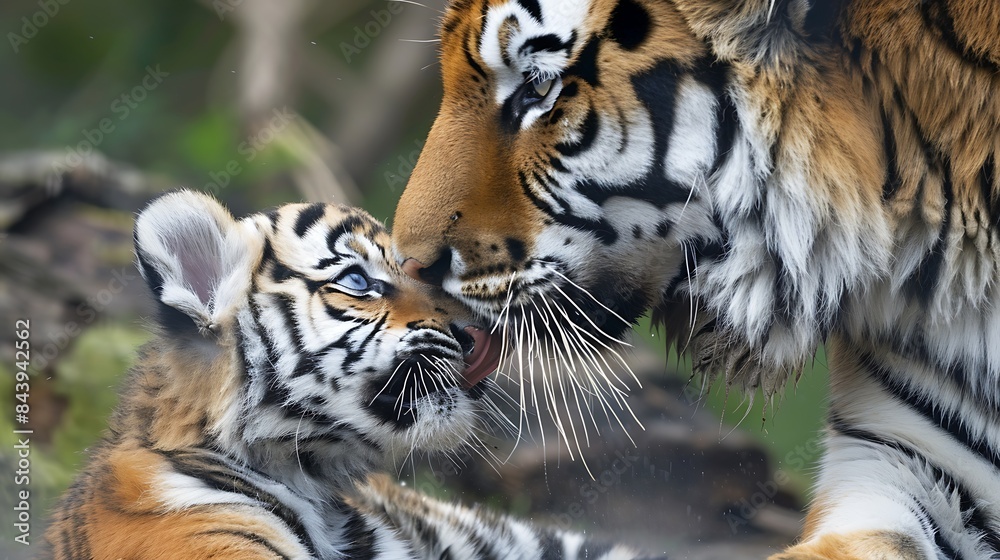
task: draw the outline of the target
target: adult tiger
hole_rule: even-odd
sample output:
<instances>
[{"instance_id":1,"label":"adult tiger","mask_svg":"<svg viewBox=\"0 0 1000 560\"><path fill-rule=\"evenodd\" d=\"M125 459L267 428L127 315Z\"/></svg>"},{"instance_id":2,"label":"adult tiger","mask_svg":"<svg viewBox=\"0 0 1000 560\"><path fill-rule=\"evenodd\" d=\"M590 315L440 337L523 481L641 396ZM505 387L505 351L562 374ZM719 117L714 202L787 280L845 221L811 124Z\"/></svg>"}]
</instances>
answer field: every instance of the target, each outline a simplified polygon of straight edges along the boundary
<instances>
[{"instance_id":1,"label":"adult tiger","mask_svg":"<svg viewBox=\"0 0 1000 560\"><path fill-rule=\"evenodd\" d=\"M490 410L486 377L496 366L481 331L462 321L467 312L404 275L392 261L386 230L361 210L322 204L289 205L237 221L213 198L183 190L157 199L137 217L135 240L139 269L160 303L160 335L145 351L127 380L107 438L92 453L91 461L58 506L47 539L51 547L47 556L59 559L134 559L479 558L635 558L628 547L598 544L574 533L547 530L486 511L439 502L392 484L385 476L365 477L392 458L402 459L415 449L451 450L475 438L479 417Z\"/></svg>"},{"instance_id":2,"label":"adult tiger","mask_svg":"<svg viewBox=\"0 0 1000 560\"><path fill-rule=\"evenodd\" d=\"M540 319L542 302L576 300L587 307L562 319L595 336L615 335L650 307L702 370L771 394L826 340L832 379L827 449L802 542L776 558L1000 558L1000 199L997 165L1000 135L1000 6L988 0L454 0L444 16L440 41L445 99L395 215L394 232L398 256L409 274L438 284L483 315L521 333ZM581 295L585 290L625 320L589 321L599 304Z\"/></svg>"}]
</instances>

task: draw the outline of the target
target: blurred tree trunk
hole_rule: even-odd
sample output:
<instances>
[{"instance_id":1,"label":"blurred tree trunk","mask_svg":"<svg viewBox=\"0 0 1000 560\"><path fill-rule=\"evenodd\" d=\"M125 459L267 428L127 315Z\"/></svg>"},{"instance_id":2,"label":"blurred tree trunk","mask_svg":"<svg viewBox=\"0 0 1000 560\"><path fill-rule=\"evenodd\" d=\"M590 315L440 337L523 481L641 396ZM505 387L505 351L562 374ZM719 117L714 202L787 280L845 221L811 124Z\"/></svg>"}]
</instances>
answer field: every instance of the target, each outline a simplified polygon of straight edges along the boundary
<instances>
[{"instance_id":1,"label":"blurred tree trunk","mask_svg":"<svg viewBox=\"0 0 1000 560\"><path fill-rule=\"evenodd\" d=\"M404 139L407 115L437 91L438 83L436 35L439 15L443 12L447 0L425 0L419 4L398 1L389 11L390 3L365 1L338 2L336 10L314 0L294 0L278 3L267 0L245 0L225 16L238 32L234 43L240 76L237 105L248 135L266 127L273 110L296 105L294 101L306 89L342 109L324 133L314 130L301 119L281 135L287 147L293 148L302 168L292 176L303 198L319 201L333 200L356 204L361 196L357 184L365 182ZM358 59L347 60L326 50L307 48L309 38L342 21L346 17L358 18L357 31L366 37L363 73L357 70ZM367 35L366 27L373 22L379 27L377 37ZM212 7L211 0L202 0L206 7Z\"/></svg>"}]
</instances>

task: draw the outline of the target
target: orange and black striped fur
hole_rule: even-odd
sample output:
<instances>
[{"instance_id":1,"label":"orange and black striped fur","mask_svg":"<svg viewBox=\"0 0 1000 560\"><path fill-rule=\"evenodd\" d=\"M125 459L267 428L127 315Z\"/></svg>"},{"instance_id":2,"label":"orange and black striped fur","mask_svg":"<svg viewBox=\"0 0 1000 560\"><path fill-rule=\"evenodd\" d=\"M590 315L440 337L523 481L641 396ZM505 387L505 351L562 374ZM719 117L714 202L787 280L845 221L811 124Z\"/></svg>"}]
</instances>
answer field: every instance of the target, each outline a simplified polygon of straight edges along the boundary
<instances>
[{"instance_id":1,"label":"orange and black striped fur","mask_svg":"<svg viewBox=\"0 0 1000 560\"><path fill-rule=\"evenodd\" d=\"M1000 198L997 163L1000 152L1000 4L992 0L453 0L444 17L440 33L444 99L393 223L397 257L410 275L441 286L489 321L499 321L528 347L544 348L549 335L539 324L575 323L579 338L615 336L652 308L701 371L771 396L826 342L833 380L826 453L803 541L780 559L1000 558Z\"/></svg>"},{"instance_id":2,"label":"orange and black striped fur","mask_svg":"<svg viewBox=\"0 0 1000 560\"><path fill-rule=\"evenodd\" d=\"M186 190L161 196L138 215L134 234L138 266L160 305L159 338L146 347L126 382L108 434L57 508L47 538L51 558L70 559L540 558L563 554L568 558L634 558L625 547L599 545L574 534L540 529L514 519L436 501L396 486L376 470L417 450L447 451L474 440L480 418L491 410L489 381L467 383L465 361L480 351L473 347L479 333L460 307L402 274L388 253L389 237L382 226L362 211L333 205L290 205L236 221L216 200Z\"/></svg>"}]
</instances>

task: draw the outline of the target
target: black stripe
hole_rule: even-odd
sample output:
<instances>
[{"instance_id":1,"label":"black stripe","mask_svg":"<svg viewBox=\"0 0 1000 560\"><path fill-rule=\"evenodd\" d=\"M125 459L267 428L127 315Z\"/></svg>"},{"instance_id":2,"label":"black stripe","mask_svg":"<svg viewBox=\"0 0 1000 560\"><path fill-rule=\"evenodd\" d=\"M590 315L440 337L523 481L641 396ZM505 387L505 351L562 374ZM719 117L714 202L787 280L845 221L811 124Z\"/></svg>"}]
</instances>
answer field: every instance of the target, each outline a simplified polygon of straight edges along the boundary
<instances>
[{"instance_id":1,"label":"black stripe","mask_svg":"<svg viewBox=\"0 0 1000 560\"><path fill-rule=\"evenodd\" d=\"M554 52L565 51L568 57L571 53L576 38L576 34L574 30L569 41L564 42L556 34L547 34L534 37L525 41L517 52L522 56L540 51L547 51Z\"/></svg>"},{"instance_id":2,"label":"black stripe","mask_svg":"<svg viewBox=\"0 0 1000 560\"><path fill-rule=\"evenodd\" d=\"M293 379L307 375L313 375L318 381L322 381L322 372L319 367L320 364L325 355L321 353L305 352L300 355L297 363L289 377Z\"/></svg>"},{"instance_id":3,"label":"black stripe","mask_svg":"<svg viewBox=\"0 0 1000 560\"><path fill-rule=\"evenodd\" d=\"M272 232L276 229L277 224L279 216L278 208L271 208L271 209L261 213L266 217L270 223Z\"/></svg>"},{"instance_id":4,"label":"black stripe","mask_svg":"<svg viewBox=\"0 0 1000 560\"><path fill-rule=\"evenodd\" d=\"M296 220L294 227L295 234L299 237L303 237L308 230L325 215L325 205L321 203L314 203L301 210Z\"/></svg>"},{"instance_id":5,"label":"black stripe","mask_svg":"<svg viewBox=\"0 0 1000 560\"><path fill-rule=\"evenodd\" d=\"M812 43L829 40L834 36L839 26L840 16L846 0L823 0L808 3L809 8L803 23L803 29Z\"/></svg>"},{"instance_id":6,"label":"black stripe","mask_svg":"<svg viewBox=\"0 0 1000 560\"><path fill-rule=\"evenodd\" d=\"M663 174L663 162L669 149L669 140L674 126L677 84L677 80L680 70L672 61L662 61L652 68L636 75L631 78L632 85L638 98L649 111L654 131L654 156L658 163L654 167L657 174Z\"/></svg>"},{"instance_id":7,"label":"black stripe","mask_svg":"<svg viewBox=\"0 0 1000 560\"><path fill-rule=\"evenodd\" d=\"M674 106L679 68L671 62L663 62L649 70L633 77L632 82L637 95L649 111L654 130L654 164L647 175L629 184L617 185L611 188L593 181L585 181L576 186L576 191L591 200L596 204L601 205L611 196L631 198L648 202L661 209L671 203L684 203L691 199L696 199L688 188L667 178L664 166L665 155L669 149L668 145L674 122Z\"/></svg>"},{"instance_id":8,"label":"black stripe","mask_svg":"<svg viewBox=\"0 0 1000 560\"><path fill-rule=\"evenodd\" d=\"M909 359L922 361L927 367L936 369L951 379L954 385L954 389L961 392L962 400L968 403L975 403L979 409L979 414L995 419L1000 419L997 408L1000 401L1000 394L996 391L997 387L981 385L974 390L969 379L969 375L962 364L951 361L942 361L931 355L931 351L923 335L919 333L904 338L898 333L891 333L877 342L887 344L892 351Z\"/></svg>"},{"instance_id":9,"label":"black stripe","mask_svg":"<svg viewBox=\"0 0 1000 560\"><path fill-rule=\"evenodd\" d=\"M980 170L979 177L979 183L984 206L989 215L988 218L991 223L996 223L1000 218L1000 198L995 190L996 172L996 153L989 153Z\"/></svg>"},{"instance_id":10,"label":"black stripe","mask_svg":"<svg viewBox=\"0 0 1000 560\"><path fill-rule=\"evenodd\" d=\"M369 230L371 223L368 219L360 215L349 215L340 222L333 226L331 228L327 235L327 248L335 255L344 257L335 250L337 243L342 236L359 234L357 230L364 232Z\"/></svg>"},{"instance_id":11,"label":"black stripe","mask_svg":"<svg viewBox=\"0 0 1000 560\"><path fill-rule=\"evenodd\" d=\"M554 534L549 532L545 532L540 536L539 543L542 555L540 560L564 560L563 541Z\"/></svg>"},{"instance_id":12,"label":"black stripe","mask_svg":"<svg viewBox=\"0 0 1000 560\"><path fill-rule=\"evenodd\" d=\"M419 513L410 517L409 521L412 527L413 532L417 535L418 540L423 543L432 543L434 544L442 542L435 525L429 519L425 520ZM477 554L476 558L486 558L491 556L478 556Z\"/></svg>"},{"instance_id":13,"label":"black stripe","mask_svg":"<svg viewBox=\"0 0 1000 560\"><path fill-rule=\"evenodd\" d=\"M245 385L248 381L248 366L245 334L241 328L235 329L236 345L236 366L240 376L240 383ZM248 418L244 415L239 415L237 422L236 431L240 439L243 437L246 429Z\"/></svg>"},{"instance_id":14,"label":"black stripe","mask_svg":"<svg viewBox=\"0 0 1000 560\"><path fill-rule=\"evenodd\" d=\"M344 527L344 532L343 537L349 546L343 551L343 557L349 559L365 559L374 557L376 540L375 537L375 528L367 525L363 516L358 511L353 511L350 515Z\"/></svg>"},{"instance_id":15,"label":"black stripe","mask_svg":"<svg viewBox=\"0 0 1000 560\"><path fill-rule=\"evenodd\" d=\"M771 324L776 321L781 325L791 327L795 316L794 303L799 299L795 296L799 293L796 284L792 280L781 256L776 252L768 251L774 270L774 316L768 320L768 325L765 330L769 332L771 328Z\"/></svg>"},{"instance_id":16,"label":"black stripe","mask_svg":"<svg viewBox=\"0 0 1000 560\"><path fill-rule=\"evenodd\" d=\"M478 532L470 532L467 538L469 542L474 548L474 558L486 560L498 558L489 541L484 539Z\"/></svg>"},{"instance_id":17,"label":"black stripe","mask_svg":"<svg viewBox=\"0 0 1000 560\"><path fill-rule=\"evenodd\" d=\"M576 77L586 82L595 87L600 85L598 59L600 44L599 40L595 38L591 38L588 42L581 50L577 58L571 66L565 70L564 75Z\"/></svg>"},{"instance_id":18,"label":"black stripe","mask_svg":"<svg viewBox=\"0 0 1000 560\"><path fill-rule=\"evenodd\" d=\"M518 171L518 179L524 194L536 207L556 222L571 228L591 233L606 245L612 245L618 238L618 234L607 220L603 218L596 221L586 219L567 213L565 206L562 206L561 212L557 213L549 204L536 195L523 172Z\"/></svg>"},{"instance_id":19,"label":"black stripe","mask_svg":"<svg viewBox=\"0 0 1000 560\"><path fill-rule=\"evenodd\" d=\"M905 455L908 459L921 463L931 470L931 474L941 484L941 492L946 495L954 491L959 495L959 506L965 519L965 526L982 535L983 542L989 544L993 552L1000 552L1000 534L997 527L992 527L968 489L941 468L931 462L916 450L901 442L889 439L866 430L852 426L835 412L831 412L828 418L828 424L831 430L843 436L862 441L875 446L886 447Z\"/></svg>"},{"instance_id":20,"label":"black stripe","mask_svg":"<svg viewBox=\"0 0 1000 560\"><path fill-rule=\"evenodd\" d=\"M941 533L941 528L923 504L917 502L917 511L913 512L920 521L925 530L931 534L936 547L940 553L944 555L947 560L962 560L963 558L954 547Z\"/></svg>"},{"instance_id":21,"label":"black stripe","mask_svg":"<svg viewBox=\"0 0 1000 560\"><path fill-rule=\"evenodd\" d=\"M291 343L293 344L297 353L301 354L304 350L303 343L304 337L298 320L295 313L295 299L286 293L276 293L274 296L275 307L283 319L283 324L278 326L278 331L290 332Z\"/></svg>"},{"instance_id":22,"label":"black stripe","mask_svg":"<svg viewBox=\"0 0 1000 560\"><path fill-rule=\"evenodd\" d=\"M324 302L324 307L327 315L332 319L336 321L352 321L355 319L350 314L348 310L338 308L329 303Z\"/></svg>"},{"instance_id":23,"label":"black stripe","mask_svg":"<svg viewBox=\"0 0 1000 560\"><path fill-rule=\"evenodd\" d=\"M276 260L275 259L272 263L270 274L272 280L277 283L283 282L291 278L296 276L292 270L282 263Z\"/></svg>"},{"instance_id":24,"label":"black stripe","mask_svg":"<svg viewBox=\"0 0 1000 560\"><path fill-rule=\"evenodd\" d=\"M591 104L580 128L581 136L579 140L574 142L560 142L555 145L555 149L561 153L564 157L573 157L590 148L597 137L600 126L598 113Z\"/></svg>"},{"instance_id":25,"label":"black stripe","mask_svg":"<svg viewBox=\"0 0 1000 560\"><path fill-rule=\"evenodd\" d=\"M716 173L728 159L731 152L739 125L737 110L735 104L727 91L728 76L729 72L728 67L717 65L709 65L710 72L702 75L700 79L709 86L716 98L716 128L715 157L711 169L712 174Z\"/></svg>"},{"instance_id":26,"label":"black stripe","mask_svg":"<svg viewBox=\"0 0 1000 560\"><path fill-rule=\"evenodd\" d=\"M549 163L553 170L564 173L568 173L568 168L566 168L558 157L553 156L549 158Z\"/></svg>"},{"instance_id":27,"label":"black stripe","mask_svg":"<svg viewBox=\"0 0 1000 560\"><path fill-rule=\"evenodd\" d=\"M883 146L887 171L885 181L883 185L882 200L885 201L892 199L898 191L901 185L901 178L899 172L899 166L894 128L891 123L885 108L883 108L881 117L883 130Z\"/></svg>"},{"instance_id":28,"label":"black stripe","mask_svg":"<svg viewBox=\"0 0 1000 560\"><path fill-rule=\"evenodd\" d=\"M649 14L646 9L634 0L620 0L612 12L608 27L609 36L624 49L630 51L637 50L646 40L652 26Z\"/></svg>"},{"instance_id":29,"label":"black stripe","mask_svg":"<svg viewBox=\"0 0 1000 560\"><path fill-rule=\"evenodd\" d=\"M270 512L280 518L289 528L312 556L316 555L314 545L305 527L294 510L288 507L277 498L244 478L239 472L216 457L205 453L179 451L175 452L153 449L149 449L164 457L176 472L197 479L216 490L240 494L260 503Z\"/></svg>"},{"instance_id":30,"label":"black stripe","mask_svg":"<svg viewBox=\"0 0 1000 560\"><path fill-rule=\"evenodd\" d=\"M544 23L540 6L538 0L517 0L517 4L524 8L537 22Z\"/></svg>"},{"instance_id":31,"label":"black stripe","mask_svg":"<svg viewBox=\"0 0 1000 560\"><path fill-rule=\"evenodd\" d=\"M973 436L963 419L956 413L948 412L941 406L934 402L931 396L920 393L900 380L887 366L878 363L872 354L865 352L859 358L859 362L884 389L924 417L933 424L943 429L956 440L1000 470L1000 459L994 449L983 439Z\"/></svg>"},{"instance_id":32,"label":"black stripe","mask_svg":"<svg viewBox=\"0 0 1000 560\"><path fill-rule=\"evenodd\" d=\"M258 371L265 388L261 404L283 407L292 399L289 388L282 383L275 368L280 360L280 356L273 340L269 337L268 332L261 320L261 309L256 301L251 300L250 308L255 330L264 345L268 363L262 365Z\"/></svg>"},{"instance_id":33,"label":"black stripe","mask_svg":"<svg viewBox=\"0 0 1000 560\"><path fill-rule=\"evenodd\" d=\"M371 346L372 341L381 331L384 326L387 322L389 317L389 311L382 315L374 323L367 321L363 324L371 326L371 331L355 349L349 349L347 356L345 358L345 363L352 365L360 361L364 354ZM353 330L345 334L345 338L349 337ZM357 373L352 371L345 372L350 374Z\"/></svg>"},{"instance_id":34,"label":"black stripe","mask_svg":"<svg viewBox=\"0 0 1000 560\"><path fill-rule=\"evenodd\" d=\"M532 177L536 183L544 189L546 193L550 195L551 199L559 206L558 213L565 213L569 212L569 209L564 202L556 194L553 185L558 186L558 183L553 179L543 170L541 171L532 171Z\"/></svg>"},{"instance_id":35,"label":"black stripe","mask_svg":"<svg viewBox=\"0 0 1000 560\"><path fill-rule=\"evenodd\" d=\"M945 176L942 182L942 193L945 199L944 213L938 237L933 247L905 282L907 295L926 304L930 303L937 289L943 266L948 234L950 229L953 198L950 169L945 164L944 169Z\"/></svg>"},{"instance_id":36,"label":"black stripe","mask_svg":"<svg viewBox=\"0 0 1000 560\"><path fill-rule=\"evenodd\" d=\"M946 1L940 0L925 0L921 1L923 19L926 26L937 30L945 44L958 56L965 61L989 72L994 75L1000 73L1000 65L976 52L963 42L956 32L954 20L950 12Z\"/></svg>"},{"instance_id":37,"label":"black stripe","mask_svg":"<svg viewBox=\"0 0 1000 560\"><path fill-rule=\"evenodd\" d=\"M474 72L479 75L485 80L488 80L488 76L482 67L477 62L473 56L469 46L471 35L471 29L465 39L463 47L463 52L467 62Z\"/></svg>"},{"instance_id":38,"label":"black stripe","mask_svg":"<svg viewBox=\"0 0 1000 560\"><path fill-rule=\"evenodd\" d=\"M265 538L259 535L245 531L241 531L232 529L214 529L200 532L198 535L228 535L236 537L252 543L266 549L276 556L282 559L291 560L291 557L284 553L273 544Z\"/></svg>"},{"instance_id":39,"label":"black stripe","mask_svg":"<svg viewBox=\"0 0 1000 560\"><path fill-rule=\"evenodd\" d=\"M578 553L578 557L583 558L596 558L603 555L610 551L612 547L606 543L590 541L585 541Z\"/></svg>"},{"instance_id":40,"label":"black stripe","mask_svg":"<svg viewBox=\"0 0 1000 560\"><path fill-rule=\"evenodd\" d=\"M523 192L536 207L544 213L551 216L556 213L550 204L542 200L535 193L528 181L524 172L519 170L518 173L518 180Z\"/></svg>"},{"instance_id":41,"label":"black stripe","mask_svg":"<svg viewBox=\"0 0 1000 560\"><path fill-rule=\"evenodd\" d=\"M91 488L97 486L92 479L93 475L88 473L85 480L77 481L70 490L70 494L63 499L64 506L73 508L63 517L63 526L60 531L62 550L68 560L87 560L91 558L89 541L86 529L88 517L79 506L92 501L95 497Z\"/></svg>"},{"instance_id":42,"label":"black stripe","mask_svg":"<svg viewBox=\"0 0 1000 560\"><path fill-rule=\"evenodd\" d=\"M340 256L333 256L335 257L324 258L319 260L315 268L321 270L331 266L339 264L343 258Z\"/></svg>"},{"instance_id":43,"label":"black stripe","mask_svg":"<svg viewBox=\"0 0 1000 560\"><path fill-rule=\"evenodd\" d=\"M264 345L269 365L274 366L280 361L280 354L274 342L268 334L269 330L265 327L261 317L262 309L259 303L251 298L250 310L256 332ZM273 367L266 368L276 374ZM280 329L287 329L287 326L282 325ZM254 290L256 292L256 285Z\"/></svg>"},{"instance_id":44,"label":"black stripe","mask_svg":"<svg viewBox=\"0 0 1000 560\"><path fill-rule=\"evenodd\" d=\"M875 445L890 447L903 452L911 458L915 458L918 455L911 449L902 447L897 443L869 431L858 428L851 425L838 414L832 411L829 415L827 421L831 430L841 435Z\"/></svg>"}]
</instances>

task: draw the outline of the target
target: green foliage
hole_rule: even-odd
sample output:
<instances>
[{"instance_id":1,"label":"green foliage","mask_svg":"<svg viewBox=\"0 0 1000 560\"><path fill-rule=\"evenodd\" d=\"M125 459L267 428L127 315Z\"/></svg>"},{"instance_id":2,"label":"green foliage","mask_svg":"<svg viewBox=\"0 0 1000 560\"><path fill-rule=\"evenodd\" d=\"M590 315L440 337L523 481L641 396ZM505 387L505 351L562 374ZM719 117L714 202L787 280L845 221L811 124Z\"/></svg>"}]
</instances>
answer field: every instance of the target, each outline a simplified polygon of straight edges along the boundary
<instances>
[{"instance_id":1,"label":"green foliage","mask_svg":"<svg viewBox=\"0 0 1000 560\"><path fill-rule=\"evenodd\" d=\"M221 109L208 111L195 117L179 132L177 148L180 156L192 167L205 170L222 170L236 154L238 122L234 114L230 110Z\"/></svg>"},{"instance_id":2,"label":"green foliage","mask_svg":"<svg viewBox=\"0 0 1000 560\"><path fill-rule=\"evenodd\" d=\"M141 329L129 328L125 326L108 324L89 329L82 334L66 359L60 362L57 371L57 376L53 381L56 392L68 398L68 407L64 413L63 420L53 442L57 452L54 458L71 476L85 459L83 452L98 439L107 426L107 419L118 400L118 383L124 373L133 362L138 348L151 337Z\"/></svg>"}]
</instances>

